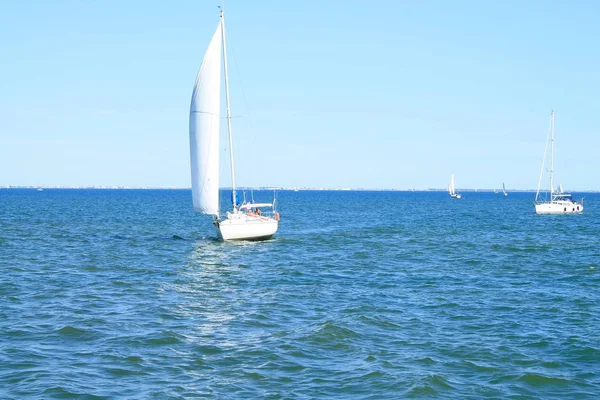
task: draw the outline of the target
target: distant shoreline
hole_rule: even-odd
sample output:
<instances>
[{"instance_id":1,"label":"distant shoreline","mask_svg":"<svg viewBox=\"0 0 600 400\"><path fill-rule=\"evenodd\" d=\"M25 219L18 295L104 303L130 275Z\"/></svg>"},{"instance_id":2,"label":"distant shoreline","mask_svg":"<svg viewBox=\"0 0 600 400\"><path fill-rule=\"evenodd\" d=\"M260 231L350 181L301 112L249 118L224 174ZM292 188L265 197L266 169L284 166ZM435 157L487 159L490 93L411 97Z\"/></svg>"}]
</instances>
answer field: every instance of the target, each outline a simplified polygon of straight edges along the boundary
<instances>
[{"instance_id":1,"label":"distant shoreline","mask_svg":"<svg viewBox=\"0 0 600 400\"><path fill-rule=\"evenodd\" d=\"M369 191L392 192L447 192L446 188L408 189L402 189L386 188L382 189L374 188L300 188L278 187L238 187L237 190L275 191L290 191L294 192L298 191ZM40 190L38 189L77 190L185 190L190 191L191 187L137 187L115 186L84 186L80 187L56 186L16 186L11 185L7 186L0 186L0 190L19 189ZM479 189L459 188L458 191L462 192L501 193L496 189ZM517 193L521 192L526 193L535 193L536 189L507 189L507 191ZM583 190L569 189L568 192L585 193L593 193L600 192L600 190L588 189ZM219 190L231 190L231 187L223 187Z\"/></svg>"}]
</instances>

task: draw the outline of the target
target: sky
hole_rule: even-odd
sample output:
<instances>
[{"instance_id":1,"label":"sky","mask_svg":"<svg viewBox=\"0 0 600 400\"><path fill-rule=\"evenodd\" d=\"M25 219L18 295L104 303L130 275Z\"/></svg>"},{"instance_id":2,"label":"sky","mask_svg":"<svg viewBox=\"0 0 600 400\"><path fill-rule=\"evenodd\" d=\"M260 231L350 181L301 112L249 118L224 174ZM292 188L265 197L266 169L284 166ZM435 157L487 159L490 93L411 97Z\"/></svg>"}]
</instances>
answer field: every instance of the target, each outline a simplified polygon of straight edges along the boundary
<instances>
[{"instance_id":1,"label":"sky","mask_svg":"<svg viewBox=\"0 0 600 400\"><path fill-rule=\"evenodd\" d=\"M521 1L345 0L259 1L227 0L225 5L237 185L248 186L390 189L445 188L454 172L457 188L493 188L536 189L552 108L555 112L555 181L568 190L599 190L600 140L596 122L600 90L600 3L595 1ZM190 186L189 149L189 106L193 85L205 51L218 23L220 1L181 0L173 2L145 0L69 1L33 1L3 2L0 22L0 185L55 186ZM229 185L226 140L222 140L222 186Z\"/></svg>"}]
</instances>

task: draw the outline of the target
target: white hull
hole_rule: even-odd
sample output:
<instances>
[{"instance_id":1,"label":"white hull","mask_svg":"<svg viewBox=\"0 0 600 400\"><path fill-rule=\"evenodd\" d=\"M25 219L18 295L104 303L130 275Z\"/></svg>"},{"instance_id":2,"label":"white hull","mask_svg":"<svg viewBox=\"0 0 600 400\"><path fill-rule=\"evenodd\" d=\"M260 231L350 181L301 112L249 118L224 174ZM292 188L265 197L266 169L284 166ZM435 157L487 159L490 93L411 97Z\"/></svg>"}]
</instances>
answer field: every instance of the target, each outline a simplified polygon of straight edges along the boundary
<instances>
[{"instance_id":1,"label":"white hull","mask_svg":"<svg viewBox=\"0 0 600 400\"><path fill-rule=\"evenodd\" d=\"M535 204L535 210L536 214L577 214L582 213L583 209L583 205L581 203L564 200L556 200L551 202L546 202Z\"/></svg>"},{"instance_id":2,"label":"white hull","mask_svg":"<svg viewBox=\"0 0 600 400\"><path fill-rule=\"evenodd\" d=\"M272 217L250 216L243 213L236 213L234 214L228 214L227 218L219 222L217 228L219 237L224 240L262 240L271 238L276 232L278 228L278 221Z\"/></svg>"},{"instance_id":3,"label":"white hull","mask_svg":"<svg viewBox=\"0 0 600 400\"><path fill-rule=\"evenodd\" d=\"M459 199L463 196L460 194L454 193L456 194L450 194L451 199L452 198Z\"/></svg>"}]
</instances>

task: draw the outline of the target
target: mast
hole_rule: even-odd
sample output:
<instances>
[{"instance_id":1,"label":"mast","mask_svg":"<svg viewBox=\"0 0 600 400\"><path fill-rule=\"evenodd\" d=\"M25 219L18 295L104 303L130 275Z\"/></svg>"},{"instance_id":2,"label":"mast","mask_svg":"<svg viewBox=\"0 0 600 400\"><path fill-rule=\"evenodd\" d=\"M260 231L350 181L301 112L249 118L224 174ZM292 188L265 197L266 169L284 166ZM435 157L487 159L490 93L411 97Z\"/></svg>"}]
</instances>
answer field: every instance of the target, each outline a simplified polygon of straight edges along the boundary
<instances>
[{"instance_id":1,"label":"mast","mask_svg":"<svg viewBox=\"0 0 600 400\"><path fill-rule=\"evenodd\" d=\"M226 115L228 131L230 156L230 165L232 184L232 197L233 211L236 212L236 191L235 178L234 165L233 148L232 133L231 122L230 103L228 81L228 69L227 58L226 41L224 17L224 13L222 8L220 13L221 25L221 30L223 46L224 74L226 101Z\"/></svg>"},{"instance_id":2,"label":"mast","mask_svg":"<svg viewBox=\"0 0 600 400\"><path fill-rule=\"evenodd\" d=\"M554 110L552 110L551 113L551 157L550 178L550 182L551 200L552 202L552 196L554 192L553 180L554 164Z\"/></svg>"},{"instance_id":3,"label":"mast","mask_svg":"<svg viewBox=\"0 0 600 400\"><path fill-rule=\"evenodd\" d=\"M538 184L535 200L533 201L537 202L539 197L540 190L543 176L544 169L547 153L548 148L548 144L550 137L553 137L553 130L554 110L552 110L551 115L550 128L546 137L544 152L544 156L543 156ZM550 198L552 195L552 184L553 182L551 173L551 178L550 185L551 183L550 194ZM551 197L550 200L551 202Z\"/></svg>"}]
</instances>

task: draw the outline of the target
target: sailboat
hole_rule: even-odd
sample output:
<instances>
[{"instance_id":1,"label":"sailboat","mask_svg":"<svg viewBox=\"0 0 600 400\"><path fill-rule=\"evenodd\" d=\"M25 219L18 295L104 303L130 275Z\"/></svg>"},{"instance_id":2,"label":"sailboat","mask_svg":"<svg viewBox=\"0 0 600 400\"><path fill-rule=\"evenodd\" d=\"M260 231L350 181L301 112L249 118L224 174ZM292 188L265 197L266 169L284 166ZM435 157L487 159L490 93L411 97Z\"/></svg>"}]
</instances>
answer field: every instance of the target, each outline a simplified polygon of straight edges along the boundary
<instances>
[{"instance_id":1,"label":"sailboat","mask_svg":"<svg viewBox=\"0 0 600 400\"><path fill-rule=\"evenodd\" d=\"M546 141L546 145L544 153L538 186L534 203L535 205L535 212L538 214L577 214L583 212L583 199L576 201L571 198L571 194L564 193L561 184L557 190L554 189L554 109L551 113L550 130ZM550 179L549 198L542 199L540 195L540 190L548 146L549 141L551 145Z\"/></svg>"},{"instance_id":2,"label":"sailboat","mask_svg":"<svg viewBox=\"0 0 600 400\"><path fill-rule=\"evenodd\" d=\"M448 187L448 191L450 195L451 198L459 199L462 197L460 193L456 193L455 188L454 180L454 176L452 173L450 183Z\"/></svg>"},{"instance_id":3,"label":"sailboat","mask_svg":"<svg viewBox=\"0 0 600 400\"><path fill-rule=\"evenodd\" d=\"M503 181L502 191L504 196L508 196L508 193L506 191L504 182Z\"/></svg>"},{"instance_id":4,"label":"sailboat","mask_svg":"<svg viewBox=\"0 0 600 400\"><path fill-rule=\"evenodd\" d=\"M223 9L221 10L219 23L207 49L195 82L191 101L189 125L191 171L193 206L195 213L212 215L220 239L227 240L261 240L271 238L278 230L279 216L275 209L275 199L270 203L238 202L236 191L228 77L225 26ZM219 148L220 125L221 59L223 63L223 69L226 103L226 117L229 142L229 159L232 188L232 209L223 216L220 209L219 188Z\"/></svg>"}]
</instances>

